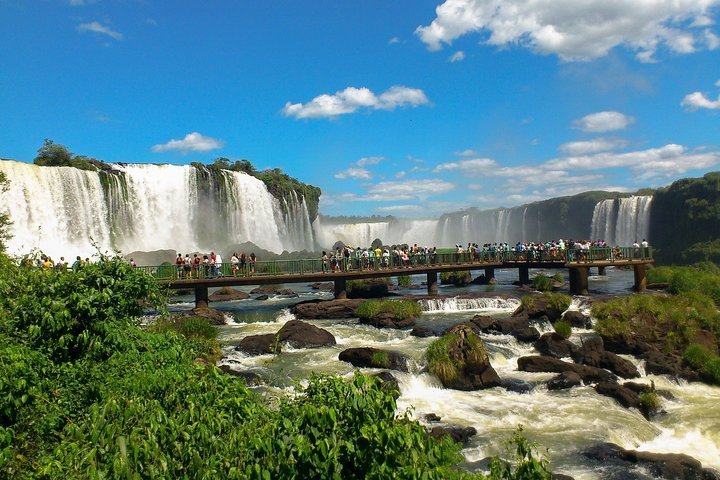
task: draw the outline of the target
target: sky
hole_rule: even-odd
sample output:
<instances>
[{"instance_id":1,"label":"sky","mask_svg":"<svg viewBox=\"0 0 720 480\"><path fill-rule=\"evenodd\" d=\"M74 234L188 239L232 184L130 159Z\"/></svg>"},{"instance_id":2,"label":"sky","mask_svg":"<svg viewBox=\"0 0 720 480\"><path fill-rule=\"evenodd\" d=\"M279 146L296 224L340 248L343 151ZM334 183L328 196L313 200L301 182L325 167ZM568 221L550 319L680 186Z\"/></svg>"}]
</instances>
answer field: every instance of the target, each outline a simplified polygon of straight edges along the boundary
<instances>
[{"instance_id":1,"label":"sky","mask_svg":"<svg viewBox=\"0 0 720 480\"><path fill-rule=\"evenodd\" d=\"M258 169L276 168L322 189L320 212L326 215L428 217L462 209L505 207L592 190L633 191L720 169L720 0L505 0L283 1L27 0L0 0L0 157L31 162L46 137L74 152L110 162L187 164L194 161L210 163L219 157L250 160Z\"/></svg>"}]
</instances>

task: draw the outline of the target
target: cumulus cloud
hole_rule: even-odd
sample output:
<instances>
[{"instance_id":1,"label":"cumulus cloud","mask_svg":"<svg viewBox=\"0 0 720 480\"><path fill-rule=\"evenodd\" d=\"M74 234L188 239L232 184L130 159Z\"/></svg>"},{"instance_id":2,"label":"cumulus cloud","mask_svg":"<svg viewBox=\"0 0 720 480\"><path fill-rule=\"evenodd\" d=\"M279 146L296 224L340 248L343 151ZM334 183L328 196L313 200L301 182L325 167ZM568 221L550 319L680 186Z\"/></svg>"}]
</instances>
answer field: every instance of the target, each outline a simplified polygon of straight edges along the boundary
<instances>
[{"instance_id":1,"label":"cumulus cloud","mask_svg":"<svg viewBox=\"0 0 720 480\"><path fill-rule=\"evenodd\" d=\"M538 53L558 55L563 61L583 61L605 56L613 48L623 46L637 53L640 60L651 61L661 45L676 53L689 53L707 45L705 27L712 23L712 8L720 4L720 0L645 0L641 2L630 2L626 0L566 0L544 1L512 0L447 0L436 8L436 17L428 26L419 26L415 32L430 50L440 50L444 44L449 45L460 36L470 33L482 34L483 43L499 47L518 45Z\"/></svg>"},{"instance_id":2,"label":"cumulus cloud","mask_svg":"<svg viewBox=\"0 0 720 480\"><path fill-rule=\"evenodd\" d=\"M412 204L408 204L404 205L394 205L377 207L376 211L380 212L393 213L397 213L418 212L425 211L425 207L420 205Z\"/></svg>"},{"instance_id":3,"label":"cumulus cloud","mask_svg":"<svg viewBox=\"0 0 720 480\"><path fill-rule=\"evenodd\" d=\"M614 150L625 147L628 142L622 139L600 138L596 138L588 141L583 141L567 142L562 144L557 148L562 152L569 155L581 155L591 153Z\"/></svg>"},{"instance_id":4,"label":"cumulus cloud","mask_svg":"<svg viewBox=\"0 0 720 480\"><path fill-rule=\"evenodd\" d=\"M222 148L225 143L221 140L205 136L197 132L193 132L186 135L182 140L172 139L164 144L156 144L150 149L155 152L179 151L183 153L194 152L205 152Z\"/></svg>"},{"instance_id":5,"label":"cumulus cloud","mask_svg":"<svg viewBox=\"0 0 720 480\"><path fill-rule=\"evenodd\" d=\"M700 170L714 167L720 163L720 152L698 149L692 151L681 145L669 144L662 147L623 153L603 152L590 155L581 155L564 157L550 160L545 165L553 168L576 170L580 169L589 170L597 170L621 167L630 168L636 178L642 180L654 178L670 177L682 174L690 170Z\"/></svg>"},{"instance_id":6,"label":"cumulus cloud","mask_svg":"<svg viewBox=\"0 0 720 480\"><path fill-rule=\"evenodd\" d=\"M335 174L334 177L340 179L345 179L349 178L356 179L363 179L368 180L372 178L371 172L365 169L361 168L349 168L346 170L342 171Z\"/></svg>"},{"instance_id":7,"label":"cumulus cloud","mask_svg":"<svg viewBox=\"0 0 720 480\"><path fill-rule=\"evenodd\" d=\"M573 123L574 127L586 132L605 132L624 129L635 121L634 118L615 111L604 111L587 115L577 120Z\"/></svg>"},{"instance_id":8,"label":"cumulus cloud","mask_svg":"<svg viewBox=\"0 0 720 480\"><path fill-rule=\"evenodd\" d=\"M377 164L386 159L382 156L371 156L369 157L362 157L355 163L359 166L372 165Z\"/></svg>"},{"instance_id":9,"label":"cumulus cloud","mask_svg":"<svg viewBox=\"0 0 720 480\"><path fill-rule=\"evenodd\" d=\"M396 44L400 43L400 38L396 36L390 38L388 42L390 44Z\"/></svg>"},{"instance_id":10,"label":"cumulus cloud","mask_svg":"<svg viewBox=\"0 0 720 480\"><path fill-rule=\"evenodd\" d=\"M305 104L287 102L282 111L285 116L292 116L298 119L305 118L329 118L345 114L353 113L363 108L375 110L393 110L399 107L415 107L430 103L423 90L401 86L394 86L379 95L375 95L371 90L365 87L360 88L350 87L332 94L321 94Z\"/></svg>"},{"instance_id":11,"label":"cumulus cloud","mask_svg":"<svg viewBox=\"0 0 720 480\"><path fill-rule=\"evenodd\" d=\"M452 63L458 62L464 60L466 54L462 51L457 51L452 55L450 56L449 61Z\"/></svg>"},{"instance_id":12,"label":"cumulus cloud","mask_svg":"<svg viewBox=\"0 0 720 480\"><path fill-rule=\"evenodd\" d=\"M495 168L498 164L495 160L487 158L476 158L474 159L461 160L454 162L447 162L437 165L433 170L434 173L438 173L445 170L456 170L460 171L464 174L470 176L485 175L489 169Z\"/></svg>"},{"instance_id":13,"label":"cumulus cloud","mask_svg":"<svg viewBox=\"0 0 720 480\"><path fill-rule=\"evenodd\" d=\"M477 155L477 151L470 149L465 149L465 150L453 152L454 155L459 156L472 156Z\"/></svg>"},{"instance_id":14,"label":"cumulus cloud","mask_svg":"<svg viewBox=\"0 0 720 480\"><path fill-rule=\"evenodd\" d=\"M449 192L455 188L454 184L440 179L415 179L404 181L392 181L380 182L369 187L366 199L376 201L398 200L402 201L414 199L424 199L431 195L435 195Z\"/></svg>"},{"instance_id":15,"label":"cumulus cloud","mask_svg":"<svg viewBox=\"0 0 720 480\"><path fill-rule=\"evenodd\" d=\"M712 100L703 93L698 91L696 91L685 96L681 103L682 106L689 110L696 110L701 108L710 109L720 109L720 93L718 96L717 100ZM714 84L720 88L720 79Z\"/></svg>"},{"instance_id":16,"label":"cumulus cloud","mask_svg":"<svg viewBox=\"0 0 720 480\"><path fill-rule=\"evenodd\" d=\"M123 40L123 34L113 30L109 27L95 21L96 22L84 23L80 24L76 29L80 32L94 32L99 34L106 35L116 40Z\"/></svg>"}]
</instances>

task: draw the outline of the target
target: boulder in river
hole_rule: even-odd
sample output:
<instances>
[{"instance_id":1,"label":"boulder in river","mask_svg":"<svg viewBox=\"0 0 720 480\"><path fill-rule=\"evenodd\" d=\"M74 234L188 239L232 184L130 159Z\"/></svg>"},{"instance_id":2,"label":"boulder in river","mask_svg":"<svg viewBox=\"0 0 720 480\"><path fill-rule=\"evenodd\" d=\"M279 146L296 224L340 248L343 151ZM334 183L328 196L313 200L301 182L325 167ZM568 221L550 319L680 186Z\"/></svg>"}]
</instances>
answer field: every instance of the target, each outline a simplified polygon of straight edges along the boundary
<instances>
[{"instance_id":1,"label":"boulder in river","mask_svg":"<svg viewBox=\"0 0 720 480\"><path fill-rule=\"evenodd\" d=\"M228 365L223 364L219 366L220 370L225 373L244 380L247 386L253 386L260 385L262 382L260 375L252 372L234 370Z\"/></svg>"},{"instance_id":2,"label":"boulder in river","mask_svg":"<svg viewBox=\"0 0 720 480\"><path fill-rule=\"evenodd\" d=\"M336 341L334 336L326 330L320 328L305 322L298 320L289 320L277 333L278 340L282 343L286 343L294 348L312 348L335 345Z\"/></svg>"},{"instance_id":3,"label":"boulder in river","mask_svg":"<svg viewBox=\"0 0 720 480\"><path fill-rule=\"evenodd\" d=\"M720 474L714 470L703 468L701 462L688 455L680 454L657 453L631 450L626 450L615 444L609 443L601 443L586 450L583 455L598 462L602 465L618 468L629 471L636 467L642 467L652 478L665 479L692 480L720 480Z\"/></svg>"},{"instance_id":4,"label":"boulder in river","mask_svg":"<svg viewBox=\"0 0 720 480\"><path fill-rule=\"evenodd\" d=\"M605 351L602 338L598 337L591 337L583 341L583 345L573 353L573 357L576 362L595 367L604 368L611 371L620 377L625 378L637 378L641 376L636 367L632 362L621 357L614 353Z\"/></svg>"},{"instance_id":5,"label":"boulder in river","mask_svg":"<svg viewBox=\"0 0 720 480\"><path fill-rule=\"evenodd\" d=\"M275 294L278 290L279 287L276 285L262 285L257 287L250 291L251 294L264 294L268 295Z\"/></svg>"},{"instance_id":6,"label":"boulder in river","mask_svg":"<svg viewBox=\"0 0 720 480\"><path fill-rule=\"evenodd\" d=\"M203 318L207 320L214 325L223 325L227 323L227 319L223 313L215 309L207 307L197 307L191 310L192 315Z\"/></svg>"},{"instance_id":7,"label":"boulder in river","mask_svg":"<svg viewBox=\"0 0 720 480\"><path fill-rule=\"evenodd\" d=\"M573 353L577 350L577 347L571 342L555 332L543 334L534 344L534 347L544 355L548 355L558 358L571 357Z\"/></svg>"},{"instance_id":8,"label":"boulder in river","mask_svg":"<svg viewBox=\"0 0 720 480\"><path fill-rule=\"evenodd\" d=\"M592 323L590 317L577 310L573 310L571 311L567 311L562 317L562 319L568 322L572 327L579 328L588 329L592 327Z\"/></svg>"},{"instance_id":9,"label":"boulder in river","mask_svg":"<svg viewBox=\"0 0 720 480\"><path fill-rule=\"evenodd\" d=\"M456 443L468 443L469 438L477 434L477 430L473 427L466 427L455 425L448 425L444 426L438 426L434 427L430 430L429 435L434 438L439 439L447 435Z\"/></svg>"},{"instance_id":10,"label":"boulder in river","mask_svg":"<svg viewBox=\"0 0 720 480\"><path fill-rule=\"evenodd\" d=\"M554 377L547 382L547 386L548 390L556 390L567 389L571 388L575 386L579 386L582 382L581 378L576 372L570 371L565 371Z\"/></svg>"},{"instance_id":11,"label":"boulder in river","mask_svg":"<svg viewBox=\"0 0 720 480\"><path fill-rule=\"evenodd\" d=\"M261 335L252 335L244 337L235 348L235 350L251 355L273 354L280 353L281 348L276 335L274 334L263 334Z\"/></svg>"},{"instance_id":12,"label":"boulder in river","mask_svg":"<svg viewBox=\"0 0 720 480\"><path fill-rule=\"evenodd\" d=\"M437 376L446 388L469 391L500 386L502 381L490 363L488 354L481 339L472 328L464 324L458 324L439 339L434 341L427 350L428 365L430 372Z\"/></svg>"},{"instance_id":13,"label":"boulder in river","mask_svg":"<svg viewBox=\"0 0 720 480\"><path fill-rule=\"evenodd\" d=\"M382 368L406 372L408 371L408 358L404 355L396 352L369 347L349 348L339 353L339 360L347 362L357 367L364 368Z\"/></svg>"},{"instance_id":14,"label":"boulder in river","mask_svg":"<svg viewBox=\"0 0 720 480\"><path fill-rule=\"evenodd\" d=\"M549 372L562 373L568 371L576 372L586 384L603 381L611 381L615 380L615 376L611 373L603 369L563 361L554 357L546 356L526 356L518 359L518 368L520 371L533 372Z\"/></svg>"},{"instance_id":15,"label":"boulder in river","mask_svg":"<svg viewBox=\"0 0 720 480\"><path fill-rule=\"evenodd\" d=\"M571 299L568 295L559 293L542 293L544 294L524 297L521 306L516 309L512 316L526 315L529 319L537 319L546 316L552 324L561 318L562 314L570 305Z\"/></svg>"},{"instance_id":16,"label":"boulder in river","mask_svg":"<svg viewBox=\"0 0 720 480\"><path fill-rule=\"evenodd\" d=\"M235 289L231 287L222 287L210 295L208 298L210 302L223 301L229 301L247 299L249 298L249 294L245 292Z\"/></svg>"},{"instance_id":17,"label":"boulder in river","mask_svg":"<svg viewBox=\"0 0 720 480\"><path fill-rule=\"evenodd\" d=\"M352 318L356 317L355 311L364 300L360 299L338 299L334 300L313 300L299 303L290 308L291 313L295 314L297 318L306 319L337 319Z\"/></svg>"}]
</instances>

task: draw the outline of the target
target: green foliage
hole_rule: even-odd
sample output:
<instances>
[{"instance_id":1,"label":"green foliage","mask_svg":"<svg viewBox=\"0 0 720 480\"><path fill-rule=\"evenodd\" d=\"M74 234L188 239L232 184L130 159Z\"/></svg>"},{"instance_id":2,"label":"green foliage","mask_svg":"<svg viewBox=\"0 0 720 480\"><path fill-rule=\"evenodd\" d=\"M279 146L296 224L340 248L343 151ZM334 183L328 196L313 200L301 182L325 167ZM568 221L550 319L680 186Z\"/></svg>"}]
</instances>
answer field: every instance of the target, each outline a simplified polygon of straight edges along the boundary
<instances>
[{"instance_id":1,"label":"green foliage","mask_svg":"<svg viewBox=\"0 0 720 480\"><path fill-rule=\"evenodd\" d=\"M6 251L6 243L10 236L8 229L12 223L10 218L8 214L0 211L0 254ZM0 192L6 192L8 188L9 182L5 173L0 171Z\"/></svg>"},{"instance_id":2,"label":"green foliage","mask_svg":"<svg viewBox=\"0 0 720 480\"><path fill-rule=\"evenodd\" d=\"M428 368L430 372L438 377L444 385L449 385L457 378L461 370L468 365L479 365L484 363L487 358L487 353L483 344L479 336L470 331L465 335L461 335L456 332L446 334L431 343L428 348L425 355L428 362ZM460 345L466 341L469 346L465 355L460 358L455 358L451 352L464 350Z\"/></svg>"},{"instance_id":3,"label":"green foliage","mask_svg":"<svg viewBox=\"0 0 720 480\"><path fill-rule=\"evenodd\" d=\"M422 308L418 302L411 300L366 300L359 305L356 311L358 317L367 319L375 317L380 314L392 314L396 319L401 320L419 316L422 312Z\"/></svg>"},{"instance_id":4,"label":"green foliage","mask_svg":"<svg viewBox=\"0 0 720 480\"><path fill-rule=\"evenodd\" d=\"M34 160L35 164L41 166L69 166L83 170L96 171L109 167L102 161L82 155L75 155L71 152L63 145L57 144L46 138L42 147L38 150L38 154Z\"/></svg>"},{"instance_id":5,"label":"green foliage","mask_svg":"<svg viewBox=\"0 0 720 480\"><path fill-rule=\"evenodd\" d=\"M490 462L490 471L489 480L549 480L552 476L551 472L548 468L548 463L546 459L539 456L538 448L538 444L534 442L529 442L522 434L522 426L519 426L513 437L508 448L511 459L510 461L505 461L495 458Z\"/></svg>"},{"instance_id":6,"label":"green foliage","mask_svg":"<svg viewBox=\"0 0 720 480\"><path fill-rule=\"evenodd\" d=\"M520 298L520 308L523 310L528 310L533 308L535 304L535 296L533 295L526 295Z\"/></svg>"},{"instance_id":7,"label":"green foliage","mask_svg":"<svg viewBox=\"0 0 720 480\"><path fill-rule=\"evenodd\" d=\"M391 364L390 358L388 353L383 351L375 351L371 356L371 366L375 368L389 368Z\"/></svg>"},{"instance_id":8,"label":"green foliage","mask_svg":"<svg viewBox=\"0 0 720 480\"><path fill-rule=\"evenodd\" d=\"M715 385L720 385L720 356L714 354L702 346L697 344L692 344L684 351L683 360L693 368L699 371L704 380Z\"/></svg>"},{"instance_id":9,"label":"green foliage","mask_svg":"<svg viewBox=\"0 0 720 480\"><path fill-rule=\"evenodd\" d=\"M193 349L199 355L211 362L219 360L221 353L219 346L217 342L218 331L207 319L195 316L179 315L172 315L158 319L150 328L149 331L162 332L173 332L183 337L189 341Z\"/></svg>"},{"instance_id":10,"label":"green foliage","mask_svg":"<svg viewBox=\"0 0 720 480\"><path fill-rule=\"evenodd\" d=\"M375 298L387 296L388 292L388 287L390 282L389 278L381 278L383 279L351 280L347 281L346 290L349 298Z\"/></svg>"},{"instance_id":11,"label":"green foliage","mask_svg":"<svg viewBox=\"0 0 720 480\"><path fill-rule=\"evenodd\" d=\"M572 327L570 323L564 320L556 321L553 326L556 333L557 333L561 336L566 339L570 337L572 333Z\"/></svg>"},{"instance_id":12,"label":"green foliage","mask_svg":"<svg viewBox=\"0 0 720 480\"><path fill-rule=\"evenodd\" d=\"M572 301L572 296L562 293L549 293L545 292L542 296L548 299L548 306L561 312L566 311L569 307Z\"/></svg>"},{"instance_id":13,"label":"green foliage","mask_svg":"<svg viewBox=\"0 0 720 480\"><path fill-rule=\"evenodd\" d=\"M678 267L663 267L653 268L648 271L648 281L651 283L668 283L668 290L676 295L707 294L720 306L720 268L716 265L710 262L701 262L692 266Z\"/></svg>"},{"instance_id":14,"label":"green foliage","mask_svg":"<svg viewBox=\"0 0 720 480\"><path fill-rule=\"evenodd\" d=\"M412 284L412 280L410 276L408 275L401 275L397 277L397 285L403 287L407 287L411 285Z\"/></svg>"},{"instance_id":15,"label":"green foliage","mask_svg":"<svg viewBox=\"0 0 720 480\"><path fill-rule=\"evenodd\" d=\"M548 292L553 290L553 286L556 280L552 277L547 276L539 274L533 277L532 282L532 287L536 290L544 292Z\"/></svg>"},{"instance_id":16,"label":"green foliage","mask_svg":"<svg viewBox=\"0 0 720 480\"><path fill-rule=\"evenodd\" d=\"M643 392L639 394L639 401L641 410L647 417L656 412L660 409L661 403L659 397L655 391L649 392Z\"/></svg>"},{"instance_id":17,"label":"green foliage","mask_svg":"<svg viewBox=\"0 0 720 480\"><path fill-rule=\"evenodd\" d=\"M472 280L471 271L453 271L449 272L440 272L440 280L441 284L453 285L458 286L462 286L470 284Z\"/></svg>"}]
</instances>

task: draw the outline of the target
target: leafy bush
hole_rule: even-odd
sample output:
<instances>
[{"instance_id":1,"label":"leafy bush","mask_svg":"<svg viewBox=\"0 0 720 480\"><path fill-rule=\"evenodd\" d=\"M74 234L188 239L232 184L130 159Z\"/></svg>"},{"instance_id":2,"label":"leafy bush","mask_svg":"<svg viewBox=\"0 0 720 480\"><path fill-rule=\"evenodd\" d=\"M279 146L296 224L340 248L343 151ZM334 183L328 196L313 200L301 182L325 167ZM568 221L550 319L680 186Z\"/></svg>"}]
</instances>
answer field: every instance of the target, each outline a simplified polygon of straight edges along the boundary
<instances>
[{"instance_id":1,"label":"leafy bush","mask_svg":"<svg viewBox=\"0 0 720 480\"><path fill-rule=\"evenodd\" d=\"M487 353L480 337L474 334L467 335L464 339L470 346L466 356L461 359L451 357L450 352L458 350L457 347L463 340L458 333L448 333L431 343L428 348L425 355L428 362L428 368L431 373L439 378L444 385L449 385L457 378L460 372L467 364L474 365L482 364L487 358Z\"/></svg>"},{"instance_id":2,"label":"leafy bush","mask_svg":"<svg viewBox=\"0 0 720 480\"><path fill-rule=\"evenodd\" d=\"M380 314L391 314L397 319L402 320L419 316L422 312L422 308L418 302L411 300L368 300L361 303L356 310L358 317L367 319L375 317Z\"/></svg>"},{"instance_id":3,"label":"leafy bush","mask_svg":"<svg viewBox=\"0 0 720 480\"><path fill-rule=\"evenodd\" d=\"M496 457L491 460L489 480L548 480L552 477L552 473L548 468L548 463L546 459L539 455L538 451L539 447L537 443L528 441L522 434L522 426L520 424L508 446L510 461L504 461Z\"/></svg>"},{"instance_id":4,"label":"leafy bush","mask_svg":"<svg viewBox=\"0 0 720 480\"><path fill-rule=\"evenodd\" d=\"M161 332L173 332L183 337L189 341L196 354L203 357L208 361L212 363L220 359L221 352L217 341L218 331L207 319L195 316L177 315L167 317L158 319L155 324L150 327L150 331Z\"/></svg>"},{"instance_id":5,"label":"leafy bush","mask_svg":"<svg viewBox=\"0 0 720 480\"><path fill-rule=\"evenodd\" d=\"M572 297L566 294L562 293L555 293L545 292L542 296L548 300L548 307L555 309L561 313L567 310L571 304L572 300Z\"/></svg>"},{"instance_id":6,"label":"leafy bush","mask_svg":"<svg viewBox=\"0 0 720 480\"><path fill-rule=\"evenodd\" d=\"M554 327L555 332L561 336L566 339L570 337L572 333L572 327L570 323L564 320L559 321L555 322Z\"/></svg>"},{"instance_id":7,"label":"leafy bush","mask_svg":"<svg viewBox=\"0 0 720 480\"><path fill-rule=\"evenodd\" d=\"M647 418L660 409L661 405L660 399L656 392L653 391L649 392L643 392L639 394L640 408L646 417Z\"/></svg>"},{"instance_id":8,"label":"leafy bush","mask_svg":"<svg viewBox=\"0 0 720 480\"><path fill-rule=\"evenodd\" d=\"M411 285L412 284L412 280L410 276L408 275L401 275L397 277L397 285L403 287L407 287Z\"/></svg>"}]
</instances>

